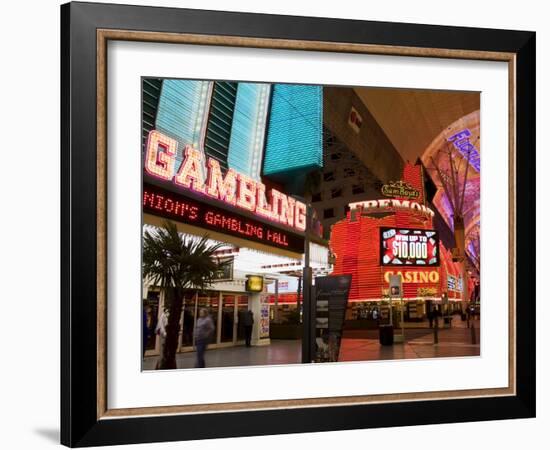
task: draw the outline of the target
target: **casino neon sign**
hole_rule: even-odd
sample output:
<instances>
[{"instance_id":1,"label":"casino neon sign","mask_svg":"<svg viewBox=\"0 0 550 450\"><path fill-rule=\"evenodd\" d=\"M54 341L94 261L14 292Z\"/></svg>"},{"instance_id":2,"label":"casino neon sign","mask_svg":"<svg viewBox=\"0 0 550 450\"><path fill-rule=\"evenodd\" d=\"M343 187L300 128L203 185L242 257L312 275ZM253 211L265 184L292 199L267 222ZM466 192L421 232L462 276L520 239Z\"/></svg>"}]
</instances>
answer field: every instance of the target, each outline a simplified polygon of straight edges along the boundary
<instances>
[{"instance_id":1,"label":"casino neon sign","mask_svg":"<svg viewBox=\"0 0 550 450\"><path fill-rule=\"evenodd\" d=\"M176 160L178 141L156 130L152 130L149 134L146 150L145 161L145 171L150 175L158 179L172 182L178 187L206 195L217 200L253 213L271 221L277 222L300 231L304 231L306 226L306 208L305 204L274 189L267 195L265 185L253 179L230 168L223 177L219 161L209 157L204 165L203 153L189 145L184 146L183 155L184 159L179 168L176 168Z\"/></svg>"},{"instance_id":2,"label":"casino neon sign","mask_svg":"<svg viewBox=\"0 0 550 450\"><path fill-rule=\"evenodd\" d=\"M439 273L436 269L432 271L384 271L384 282L389 283L390 279L390 275L400 275L404 283L438 283L440 279Z\"/></svg>"},{"instance_id":3,"label":"casino neon sign","mask_svg":"<svg viewBox=\"0 0 550 450\"><path fill-rule=\"evenodd\" d=\"M408 200L390 199L381 199L377 200L372 200L350 203L349 205L352 215L352 219L355 219L357 213L364 214L389 212L387 211L403 210L433 218L435 214L433 210L421 203Z\"/></svg>"}]
</instances>

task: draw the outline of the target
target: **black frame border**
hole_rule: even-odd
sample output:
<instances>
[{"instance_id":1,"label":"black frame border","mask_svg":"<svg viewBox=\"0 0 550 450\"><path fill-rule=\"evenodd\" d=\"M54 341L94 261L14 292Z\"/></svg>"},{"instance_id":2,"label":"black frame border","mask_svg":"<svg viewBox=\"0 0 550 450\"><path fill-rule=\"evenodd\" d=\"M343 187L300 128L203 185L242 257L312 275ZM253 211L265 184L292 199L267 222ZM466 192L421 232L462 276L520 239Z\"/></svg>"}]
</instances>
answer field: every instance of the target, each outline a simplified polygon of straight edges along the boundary
<instances>
[{"instance_id":1,"label":"black frame border","mask_svg":"<svg viewBox=\"0 0 550 450\"><path fill-rule=\"evenodd\" d=\"M88 3L78 3L61 5L61 381L61 444L73 447L322 431L535 417L536 408L535 389L535 284L534 249L530 244L535 231L535 36L533 32L335 19ZM503 52L516 54L516 262L534 261L530 264L516 264L516 395L509 396L321 407L107 419L97 419L97 299L96 152L96 29L113 29L348 43Z\"/></svg>"}]
</instances>

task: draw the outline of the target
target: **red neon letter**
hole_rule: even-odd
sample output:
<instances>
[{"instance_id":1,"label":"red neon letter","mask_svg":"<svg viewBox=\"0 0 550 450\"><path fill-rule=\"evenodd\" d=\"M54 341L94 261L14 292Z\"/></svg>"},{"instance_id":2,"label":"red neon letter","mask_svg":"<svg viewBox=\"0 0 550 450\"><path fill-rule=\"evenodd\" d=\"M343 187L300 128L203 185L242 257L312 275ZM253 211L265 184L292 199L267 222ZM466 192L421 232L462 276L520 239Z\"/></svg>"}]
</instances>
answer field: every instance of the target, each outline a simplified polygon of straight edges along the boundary
<instances>
[{"instance_id":1,"label":"red neon letter","mask_svg":"<svg viewBox=\"0 0 550 450\"><path fill-rule=\"evenodd\" d=\"M167 180L171 179L173 175L175 162L175 156L178 144L176 140L164 135L156 130L152 130L149 134L146 148L145 169L149 174L162 179Z\"/></svg>"},{"instance_id":2,"label":"red neon letter","mask_svg":"<svg viewBox=\"0 0 550 450\"><path fill-rule=\"evenodd\" d=\"M303 231L306 229L306 205L300 201L296 201L295 212L295 226L298 230Z\"/></svg>"},{"instance_id":3,"label":"red neon letter","mask_svg":"<svg viewBox=\"0 0 550 450\"><path fill-rule=\"evenodd\" d=\"M272 218L272 211L271 207L267 204L265 192L265 185L259 182L255 184L257 188L256 211L257 214L267 218Z\"/></svg>"},{"instance_id":4,"label":"red neon letter","mask_svg":"<svg viewBox=\"0 0 550 450\"><path fill-rule=\"evenodd\" d=\"M256 205L256 183L253 179L242 174L237 175L239 181L238 196L236 204L240 207L248 210L254 213Z\"/></svg>"},{"instance_id":5,"label":"red neon letter","mask_svg":"<svg viewBox=\"0 0 550 450\"><path fill-rule=\"evenodd\" d=\"M282 194L281 198L281 202L280 219L282 223L287 224L291 227L294 227L294 215L296 200L292 198Z\"/></svg>"},{"instance_id":6,"label":"red neon letter","mask_svg":"<svg viewBox=\"0 0 550 450\"><path fill-rule=\"evenodd\" d=\"M216 159L209 158L208 162L209 170L207 181L207 194L213 197L224 201L232 205L236 205L236 172L232 169L228 169L224 180L219 163Z\"/></svg>"},{"instance_id":7,"label":"red neon letter","mask_svg":"<svg viewBox=\"0 0 550 450\"><path fill-rule=\"evenodd\" d=\"M201 166L202 154L198 151L188 145L186 146L184 151L185 159L181 165L178 173L174 178L175 183L187 188L191 188L198 192L204 193L205 191L203 171Z\"/></svg>"}]
</instances>

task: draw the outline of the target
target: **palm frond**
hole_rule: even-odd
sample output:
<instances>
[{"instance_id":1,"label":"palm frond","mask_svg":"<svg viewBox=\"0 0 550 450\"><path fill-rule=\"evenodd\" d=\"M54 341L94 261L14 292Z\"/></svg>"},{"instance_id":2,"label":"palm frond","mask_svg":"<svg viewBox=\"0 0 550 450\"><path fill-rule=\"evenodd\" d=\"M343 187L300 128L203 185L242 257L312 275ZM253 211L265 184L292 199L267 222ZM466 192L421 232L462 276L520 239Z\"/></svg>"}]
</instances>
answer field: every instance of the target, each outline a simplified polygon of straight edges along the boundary
<instances>
[{"instance_id":1,"label":"palm frond","mask_svg":"<svg viewBox=\"0 0 550 450\"><path fill-rule=\"evenodd\" d=\"M191 288L204 289L212 280L215 273L226 263L215 260L215 252L221 248L223 244L211 244L207 234L198 239L191 236L186 236L179 233L175 224L170 221L165 221L162 228L157 229L153 232L145 231L143 238L143 248L142 263L143 277L147 279L152 283L164 288L175 287L180 289Z\"/></svg>"}]
</instances>

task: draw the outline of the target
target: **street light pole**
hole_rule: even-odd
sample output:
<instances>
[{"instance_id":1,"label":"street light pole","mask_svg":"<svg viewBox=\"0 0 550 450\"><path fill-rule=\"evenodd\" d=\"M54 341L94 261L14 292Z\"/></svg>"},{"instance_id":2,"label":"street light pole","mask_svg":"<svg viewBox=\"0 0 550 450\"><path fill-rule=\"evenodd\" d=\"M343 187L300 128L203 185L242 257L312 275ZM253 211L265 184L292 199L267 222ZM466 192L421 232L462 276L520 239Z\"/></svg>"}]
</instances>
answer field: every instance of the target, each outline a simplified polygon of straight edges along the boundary
<instances>
[{"instance_id":1,"label":"street light pole","mask_svg":"<svg viewBox=\"0 0 550 450\"><path fill-rule=\"evenodd\" d=\"M310 363L312 360L311 347L312 349L312 307L311 302L312 272L310 265L310 244L309 235L311 226L312 214L312 209L311 204L306 203L306 223L304 241L304 257L303 280L302 323L302 363Z\"/></svg>"}]
</instances>

